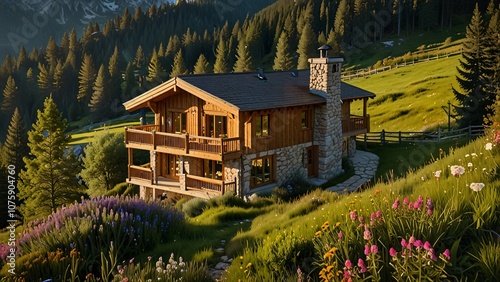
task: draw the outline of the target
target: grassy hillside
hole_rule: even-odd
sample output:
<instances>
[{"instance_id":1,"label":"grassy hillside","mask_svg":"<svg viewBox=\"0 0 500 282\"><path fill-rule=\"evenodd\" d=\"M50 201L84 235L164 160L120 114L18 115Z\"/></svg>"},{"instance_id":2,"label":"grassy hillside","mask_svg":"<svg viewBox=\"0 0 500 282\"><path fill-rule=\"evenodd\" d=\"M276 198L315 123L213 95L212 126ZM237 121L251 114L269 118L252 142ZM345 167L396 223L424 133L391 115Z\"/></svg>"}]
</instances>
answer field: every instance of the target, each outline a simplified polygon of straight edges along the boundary
<instances>
[{"instance_id":1,"label":"grassy hillside","mask_svg":"<svg viewBox=\"0 0 500 282\"><path fill-rule=\"evenodd\" d=\"M447 126L447 116L441 106L447 106L448 101L455 102L451 87L457 83L455 77L460 55L447 58L425 62L381 73L369 77L345 81L351 84L373 92L377 96L368 103L368 112L371 117L371 131L385 131L420 131L429 128L436 128L439 124L442 128ZM351 108L355 114L360 114L362 110L362 101L357 101Z\"/></svg>"}]
</instances>

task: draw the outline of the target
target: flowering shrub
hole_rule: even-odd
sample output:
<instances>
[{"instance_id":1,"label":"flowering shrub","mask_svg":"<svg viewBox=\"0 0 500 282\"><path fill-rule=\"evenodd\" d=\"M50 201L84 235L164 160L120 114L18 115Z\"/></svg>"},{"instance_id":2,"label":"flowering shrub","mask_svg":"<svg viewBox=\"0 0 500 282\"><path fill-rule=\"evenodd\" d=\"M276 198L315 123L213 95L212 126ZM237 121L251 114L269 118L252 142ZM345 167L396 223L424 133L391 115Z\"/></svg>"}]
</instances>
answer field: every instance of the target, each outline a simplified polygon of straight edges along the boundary
<instances>
[{"instance_id":1,"label":"flowering shrub","mask_svg":"<svg viewBox=\"0 0 500 282\"><path fill-rule=\"evenodd\" d=\"M89 199L62 209L50 215L47 219L37 220L28 223L18 242L22 255L38 252L52 252L59 250L64 254L68 255L72 249L79 249L83 260L82 268L92 268L99 264L98 259L102 252L108 252L113 241L116 249L120 251L117 258L132 256L141 251L150 249L160 242L165 242L169 239L173 229L183 218L183 214L174 209L165 209L160 202L152 201L145 201L136 197L117 197L99 197Z\"/></svg>"}]
</instances>

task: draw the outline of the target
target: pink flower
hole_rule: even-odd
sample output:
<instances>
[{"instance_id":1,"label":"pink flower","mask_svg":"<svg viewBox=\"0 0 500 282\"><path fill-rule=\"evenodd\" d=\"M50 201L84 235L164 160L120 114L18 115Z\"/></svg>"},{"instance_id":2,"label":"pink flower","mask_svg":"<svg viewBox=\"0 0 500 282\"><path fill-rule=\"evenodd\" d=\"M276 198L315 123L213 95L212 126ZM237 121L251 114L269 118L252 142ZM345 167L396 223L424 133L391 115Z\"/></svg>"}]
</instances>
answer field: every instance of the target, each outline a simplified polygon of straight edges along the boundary
<instances>
[{"instance_id":1,"label":"pink flower","mask_svg":"<svg viewBox=\"0 0 500 282\"><path fill-rule=\"evenodd\" d=\"M437 261L437 256L436 258L433 248L432 251L429 251L428 254L430 258L434 261Z\"/></svg>"},{"instance_id":2,"label":"pink flower","mask_svg":"<svg viewBox=\"0 0 500 282\"><path fill-rule=\"evenodd\" d=\"M376 218L381 218L382 214L381 216L381 212L379 209L378 212L377 210L375 214Z\"/></svg>"},{"instance_id":3,"label":"pink flower","mask_svg":"<svg viewBox=\"0 0 500 282\"><path fill-rule=\"evenodd\" d=\"M417 240L414 242L414 246L418 249L422 247L423 247L423 242L421 240Z\"/></svg>"},{"instance_id":4,"label":"pink flower","mask_svg":"<svg viewBox=\"0 0 500 282\"><path fill-rule=\"evenodd\" d=\"M351 269L352 268L352 264L350 260L346 260L345 263L345 267L347 267L347 269Z\"/></svg>"},{"instance_id":5,"label":"pink flower","mask_svg":"<svg viewBox=\"0 0 500 282\"><path fill-rule=\"evenodd\" d=\"M398 197L393 204L392 206L392 210L393 208L394 210L399 208L400 201Z\"/></svg>"},{"instance_id":6,"label":"pink flower","mask_svg":"<svg viewBox=\"0 0 500 282\"><path fill-rule=\"evenodd\" d=\"M377 245L372 245L371 248L371 253L373 254L377 254L378 253L378 249Z\"/></svg>"},{"instance_id":7,"label":"pink flower","mask_svg":"<svg viewBox=\"0 0 500 282\"><path fill-rule=\"evenodd\" d=\"M432 245L427 241L426 241L423 246L425 250L426 250L428 251L432 249Z\"/></svg>"},{"instance_id":8,"label":"pink flower","mask_svg":"<svg viewBox=\"0 0 500 282\"><path fill-rule=\"evenodd\" d=\"M409 202L409 198L407 197L405 197L403 201L403 205L406 206L407 206Z\"/></svg>"},{"instance_id":9,"label":"pink flower","mask_svg":"<svg viewBox=\"0 0 500 282\"><path fill-rule=\"evenodd\" d=\"M390 256L393 257L397 255L397 251L393 248L391 247L389 251Z\"/></svg>"},{"instance_id":10,"label":"pink flower","mask_svg":"<svg viewBox=\"0 0 500 282\"><path fill-rule=\"evenodd\" d=\"M406 248L407 244L407 241L403 238L401 241L401 246L404 248Z\"/></svg>"},{"instance_id":11,"label":"pink flower","mask_svg":"<svg viewBox=\"0 0 500 282\"><path fill-rule=\"evenodd\" d=\"M357 214L356 210L350 212L350 217L352 221L355 221L357 218Z\"/></svg>"},{"instance_id":12,"label":"pink flower","mask_svg":"<svg viewBox=\"0 0 500 282\"><path fill-rule=\"evenodd\" d=\"M411 236L409 240L410 245L411 244L414 244L416 240L414 236Z\"/></svg>"},{"instance_id":13,"label":"pink flower","mask_svg":"<svg viewBox=\"0 0 500 282\"><path fill-rule=\"evenodd\" d=\"M367 271L367 269L364 262L360 257L358 260L358 265L360 268L360 273L363 273Z\"/></svg>"},{"instance_id":14,"label":"pink flower","mask_svg":"<svg viewBox=\"0 0 500 282\"><path fill-rule=\"evenodd\" d=\"M428 209L427 212L428 215L432 215L433 211L430 209Z\"/></svg>"},{"instance_id":15,"label":"pink flower","mask_svg":"<svg viewBox=\"0 0 500 282\"><path fill-rule=\"evenodd\" d=\"M364 239L366 240L370 240L371 238L371 234L369 230L367 229L365 229L364 234Z\"/></svg>"},{"instance_id":16,"label":"pink flower","mask_svg":"<svg viewBox=\"0 0 500 282\"><path fill-rule=\"evenodd\" d=\"M443 256L448 260L450 260L450 252L447 248L443 253Z\"/></svg>"},{"instance_id":17,"label":"pink flower","mask_svg":"<svg viewBox=\"0 0 500 282\"><path fill-rule=\"evenodd\" d=\"M370 248L371 250L370 245L366 244L365 247L364 254L368 256L370 253Z\"/></svg>"},{"instance_id":18,"label":"pink flower","mask_svg":"<svg viewBox=\"0 0 500 282\"><path fill-rule=\"evenodd\" d=\"M338 234L338 238L341 239L343 238L343 234L341 230Z\"/></svg>"},{"instance_id":19,"label":"pink flower","mask_svg":"<svg viewBox=\"0 0 500 282\"><path fill-rule=\"evenodd\" d=\"M363 216L359 216L359 218L358 218L360 223L362 224L364 220L364 217Z\"/></svg>"},{"instance_id":20,"label":"pink flower","mask_svg":"<svg viewBox=\"0 0 500 282\"><path fill-rule=\"evenodd\" d=\"M346 270L344 272L343 278L344 276L344 279L349 279L351 274L350 271Z\"/></svg>"}]
</instances>

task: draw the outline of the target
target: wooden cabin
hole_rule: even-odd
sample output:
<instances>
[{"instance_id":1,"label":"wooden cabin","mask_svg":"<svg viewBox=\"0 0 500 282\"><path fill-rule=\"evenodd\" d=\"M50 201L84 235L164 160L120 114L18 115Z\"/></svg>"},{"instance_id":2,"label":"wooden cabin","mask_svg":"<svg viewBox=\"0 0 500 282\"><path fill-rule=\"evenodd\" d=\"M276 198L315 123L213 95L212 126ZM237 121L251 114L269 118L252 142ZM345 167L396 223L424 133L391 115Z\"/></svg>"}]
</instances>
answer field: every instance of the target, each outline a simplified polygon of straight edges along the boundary
<instances>
[{"instance_id":1,"label":"wooden cabin","mask_svg":"<svg viewBox=\"0 0 500 282\"><path fill-rule=\"evenodd\" d=\"M126 128L125 140L129 156L127 182L141 186L141 197L158 197L166 191L206 198L232 191L239 195L270 192L274 188L284 184L294 176L327 180L341 172L341 157L355 153L355 136L369 131L369 116L367 112L367 102L374 94L340 81L341 59L329 58L310 59L311 70L262 73L245 73L186 75L173 78L125 103L125 108L131 112L148 107L155 115L155 124ZM146 164L133 162L136 149L149 151L150 162ZM359 116L352 115L350 110L351 102L359 99L363 100L363 114Z\"/></svg>"}]
</instances>

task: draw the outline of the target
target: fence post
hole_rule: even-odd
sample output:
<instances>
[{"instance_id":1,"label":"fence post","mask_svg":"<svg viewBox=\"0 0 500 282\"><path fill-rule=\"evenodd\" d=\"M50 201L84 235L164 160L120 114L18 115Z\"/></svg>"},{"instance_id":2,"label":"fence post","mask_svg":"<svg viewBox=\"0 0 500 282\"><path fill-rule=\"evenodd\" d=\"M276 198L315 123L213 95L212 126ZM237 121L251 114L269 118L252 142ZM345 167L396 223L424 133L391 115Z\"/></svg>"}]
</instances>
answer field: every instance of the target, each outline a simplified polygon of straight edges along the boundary
<instances>
[{"instance_id":1,"label":"fence post","mask_svg":"<svg viewBox=\"0 0 500 282\"><path fill-rule=\"evenodd\" d=\"M385 144L385 130L383 129L381 133L381 140L382 144Z\"/></svg>"},{"instance_id":2,"label":"fence post","mask_svg":"<svg viewBox=\"0 0 500 282\"><path fill-rule=\"evenodd\" d=\"M399 144L403 143L402 142L402 134L400 130L398 134Z\"/></svg>"},{"instance_id":3,"label":"fence post","mask_svg":"<svg viewBox=\"0 0 500 282\"><path fill-rule=\"evenodd\" d=\"M441 130L439 126L438 128L438 143L440 143L441 139Z\"/></svg>"},{"instance_id":4,"label":"fence post","mask_svg":"<svg viewBox=\"0 0 500 282\"><path fill-rule=\"evenodd\" d=\"M472 130L471 125L469 125L468 130L468 138L470 139L472 135Z\"/></svg>"},{"instance_id":5,"label":"fence post","mask_svg":"<svg viewBox=\"0 0 500 282\"><path fill-rule=\"evenodd\" d=\"M364 133L364 149L367 150L367 133Z\"/></svg>"}]
</instances>

